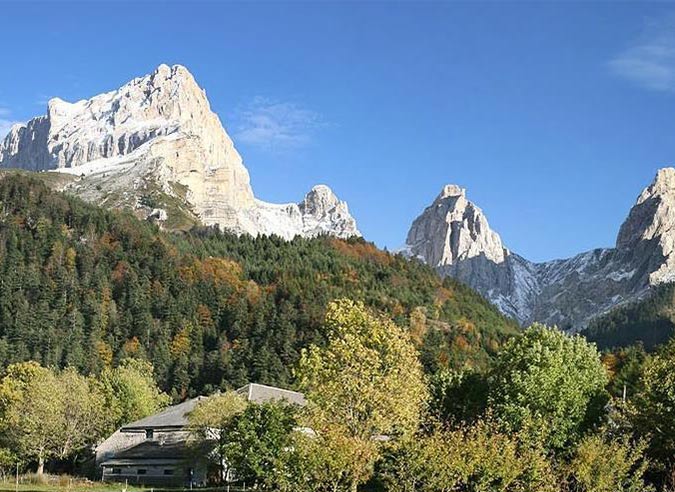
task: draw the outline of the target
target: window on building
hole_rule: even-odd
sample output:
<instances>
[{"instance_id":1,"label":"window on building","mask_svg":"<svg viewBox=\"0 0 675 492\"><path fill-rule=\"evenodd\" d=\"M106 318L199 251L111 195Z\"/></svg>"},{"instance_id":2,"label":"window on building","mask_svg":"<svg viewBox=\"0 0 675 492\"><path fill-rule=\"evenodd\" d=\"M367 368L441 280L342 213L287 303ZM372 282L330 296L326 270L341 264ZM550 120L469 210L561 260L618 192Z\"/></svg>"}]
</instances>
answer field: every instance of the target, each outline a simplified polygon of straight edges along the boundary
<instances>
[{"instance_id":1,"label":"window on building","mask_svg":"<svg viewBox=\"0 0 675 492\"><path fill-rule=\"evenodd\" d=\"M152 429L146 429L145 433L146 435L146 439L153 439L154 435L154 430Z\"/></svg>"},{"instance_id":2,"label":"window on building","mask_svg":"<svg viewBox=\"0 0 675 492\"><path fill-rule=\"evenodd\" d=\"M121 468L112 468L111 470L111 474L120 475L122 471Z\"/></svg>"},{"instance_id":3,"label":"window on building","mask_svg":"<svg viewBox=\"0 0 675 492\"><path fill-rule=\"evenodd\" d=\"M145 475L147 471L146 469L138 469L137 471L137 475Z\"/></svg>"},{"instance_id":4,"label":"window on building","mask_svg":"<svg viewBox=\"0 0 675 492\"><path fill-rule=\"evenodd\" d=\"M172 469L164 469L163 474L166 476L170 476L174 474L174 470Z\"/></svg>"}]
</instances>

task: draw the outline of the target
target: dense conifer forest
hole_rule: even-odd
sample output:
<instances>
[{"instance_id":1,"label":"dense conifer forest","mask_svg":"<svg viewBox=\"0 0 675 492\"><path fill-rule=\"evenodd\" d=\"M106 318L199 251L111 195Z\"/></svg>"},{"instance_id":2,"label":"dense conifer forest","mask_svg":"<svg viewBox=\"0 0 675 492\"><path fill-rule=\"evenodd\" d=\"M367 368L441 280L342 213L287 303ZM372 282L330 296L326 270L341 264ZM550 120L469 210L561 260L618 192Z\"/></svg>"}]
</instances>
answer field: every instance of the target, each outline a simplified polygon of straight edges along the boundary
<instances>
[{"instance_id":1,"label":"dense conifer forest","mask_svg":"<svg viewBox=\"0 0 675 492\"><path fill-rule=\"evenodd\" d=\"M325 341L321 328L326 306L332 299L347 296L389 315L399 326L409 329L427 371L484 367L506 338L517 332L517 325L468 288L450 279L441 280L429 267L379 249L360 238L346 241L325 237L287 241L274 237L239 237L203 227L179 235L161 231L157 225L140 221L127 212L107 211L67 195L51 191L41 180L25 175L8 175L0 181L0 358L3 368L18 361L33 360L50 367L72 367L84 374L97 374L129 357L151 361L160 387L178 400L188 396L242 385L249 381L287 386L294 384L293 369L303 347Z\"/></svg>"},{"instance_id":2,"label":"dense conifer forest","mask_svg":"<svg viewBox=\"0 0 675 492\"><path fill-rule=\"evenodd\" d=\"M617 308L593 321L583 333L589 340L596 343L600 349L610 349L630 346L638 343L643 345L649 351L669 340L675 332L675 284L666 284L654 288L652 293L644 300Z\"/></svg>"}]
</instances>

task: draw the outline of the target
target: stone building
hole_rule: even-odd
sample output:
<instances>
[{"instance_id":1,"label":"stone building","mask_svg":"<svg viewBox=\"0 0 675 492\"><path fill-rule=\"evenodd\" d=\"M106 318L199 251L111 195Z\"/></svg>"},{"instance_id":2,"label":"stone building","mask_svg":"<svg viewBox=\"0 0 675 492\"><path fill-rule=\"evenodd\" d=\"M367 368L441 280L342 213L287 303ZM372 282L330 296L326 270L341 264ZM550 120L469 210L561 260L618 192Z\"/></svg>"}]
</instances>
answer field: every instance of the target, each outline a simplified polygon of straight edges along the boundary
<instances>
[{"instance_id":1,"label":"stone building","mask_svg":"<svg viewBox=\"0 0 675 492\"><path fill-rule=\"evenodd\" d=\"M214 451L216 443L194 439L188 428L188 415L199 403L209 397L201 396L167 408L158 413L123 426L96 448L96 462L101 467L103 480L155 486L203 486L207 484L210 476L217 475L220 468ZM284 401L301 406L305 404L304 396L300 393L269 386L251 383L235 391L253 403L263 403L273 401Z\"/></svg>"}]
</instances>

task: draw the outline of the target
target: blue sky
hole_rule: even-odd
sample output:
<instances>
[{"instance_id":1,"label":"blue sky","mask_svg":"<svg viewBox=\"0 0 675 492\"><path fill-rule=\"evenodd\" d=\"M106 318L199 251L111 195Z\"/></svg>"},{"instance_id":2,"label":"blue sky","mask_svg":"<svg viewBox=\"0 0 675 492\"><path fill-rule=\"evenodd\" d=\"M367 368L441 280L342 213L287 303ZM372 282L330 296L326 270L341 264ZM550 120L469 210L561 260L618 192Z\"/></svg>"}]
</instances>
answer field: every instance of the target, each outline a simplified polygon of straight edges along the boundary
<instances>
[{"instance_id":1,"label":"blue sky","mask_svg":"<svg viewBox=\"0 0 675 492\"><path fill-rule=\"evenodd\" d=\"M182 63L192 71L233 138L249 170L256 196L272 202L299 201L312 184L327 183L348 203L366 238L393 249L403 244L410 223L447 183L459 183L482 209L509 248L535 261L568 256L586 249L613 245L618 228L641 189L650 182L658 168L675 162L675 5L636 3L324 3L121 3L33 4L0 2L0 43L3 47L0 83L0 132L10 124L44 112L49 97L77 100L110 90L165 63Z\"/></svg>"}]
</instances>

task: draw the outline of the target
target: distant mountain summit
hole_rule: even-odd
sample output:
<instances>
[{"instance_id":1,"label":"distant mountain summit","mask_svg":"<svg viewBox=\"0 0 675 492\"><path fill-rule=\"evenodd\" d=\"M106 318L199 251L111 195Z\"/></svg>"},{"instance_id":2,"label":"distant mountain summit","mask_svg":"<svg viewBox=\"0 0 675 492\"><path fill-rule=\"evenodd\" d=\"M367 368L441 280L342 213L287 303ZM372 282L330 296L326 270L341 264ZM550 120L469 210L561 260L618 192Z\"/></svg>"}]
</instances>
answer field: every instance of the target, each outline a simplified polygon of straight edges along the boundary
<instances>
[{"instance_id":1,"label":"distant mountain summit","mask_svg":"<svg viewBox=\"0 0 675 492\"><path fill-rule=\"evenodd\" d=\"M40 171L46 170L69 174L71 178L58 181L63 188L88 200L111 207L129 207L141 216L157 218L167 225L186 226L193 222L219 226L239 233L276 234L288 239L298 235L308 236L325 233L346 237L360 234L346 204L338 199L327 186L321 185L311 190L300 204L275 205L256 199L252 190L247 169L216 114L211 110L206 94L185 67L160 65L153 73L134 79L117 90L73 103L56 98L49 101L47 114L33 119L24 125L15 125L0 145L0 167Z\"/></svg>"},{"instance_id":2,"label":"distant mountain summit","mask_svg":"<svg viewBox=\"0 0 675 492\"><path fill-rule=\"evenodd\" d=\"M494 263L502 263L507 255L499 235L490 229L486 218L481 210L466 198L466 190L456 185L446 185L430 207L414 221L407 237L407 244L420 256L432 265L450 267L472 258L483 257ZM443 240L428 240L434 238Z\"/></svg>"},{"instance_id":3,"label":"distant mountain summit","mask_svg":"<svg viewBox=\"0 0 675 492\"><path fill-rule=\"evenodd\" d=\"M575 331L585 328L590 320L618 305L643 298L654 285L675 281L675 168L665 168L658 171L653 183L642 192L619 231L615 248L590 250L570 258L539 263L531 262L504 247L498 234L491 230L482 210L466 199L465 191L455 185L446 185L436 199L413 223L407 237L406 251L433 266L442 274L456 278L476 289L504 312L526 325L536 321L557 325L563 329Z\"/></svg>"}]
</instances>

